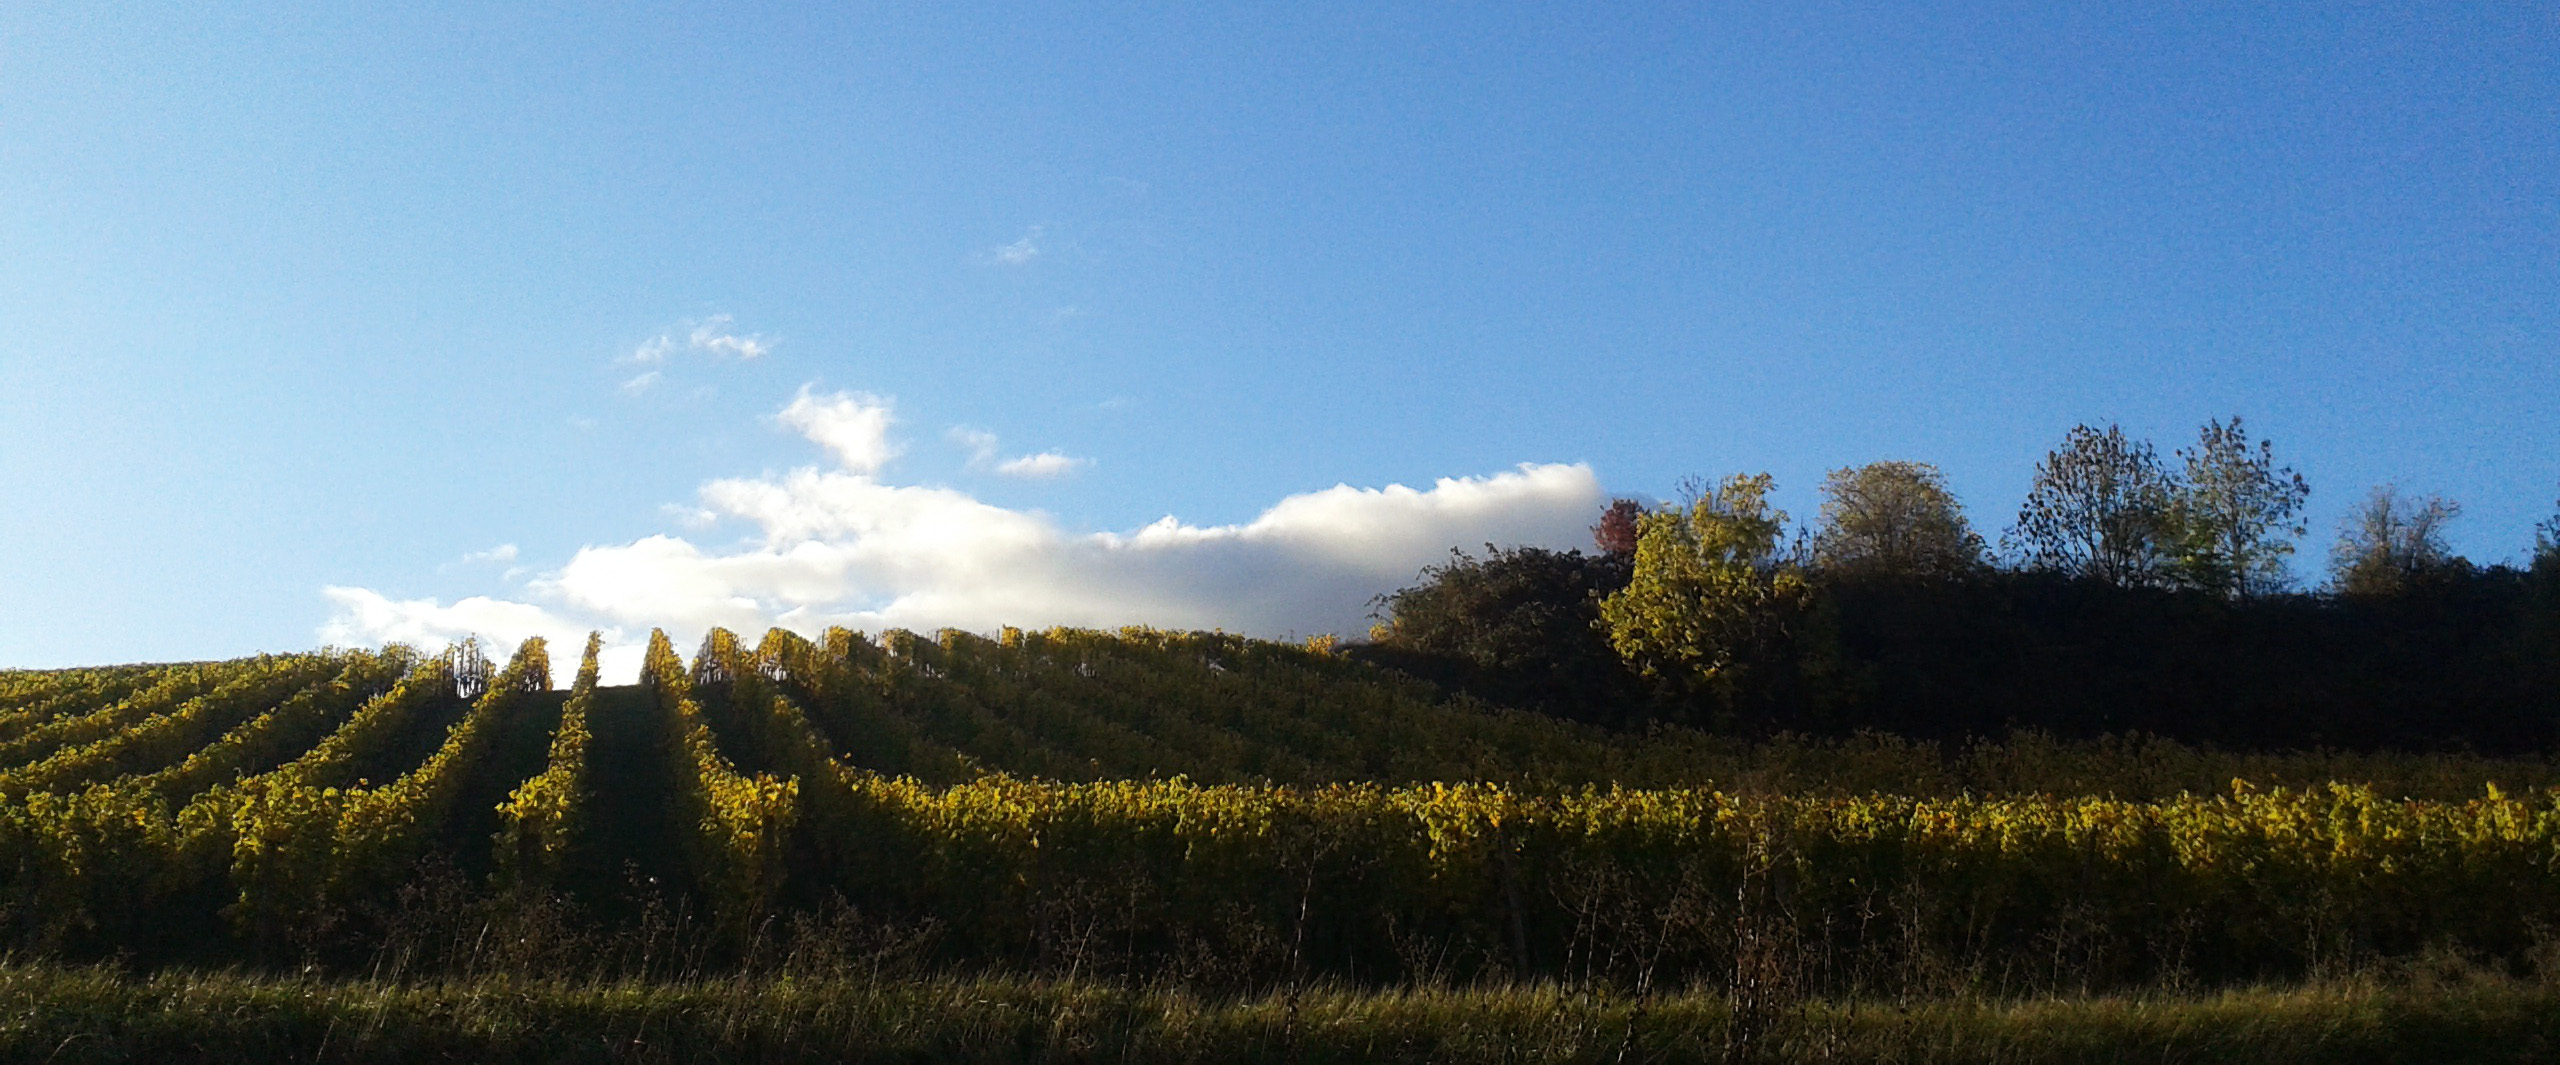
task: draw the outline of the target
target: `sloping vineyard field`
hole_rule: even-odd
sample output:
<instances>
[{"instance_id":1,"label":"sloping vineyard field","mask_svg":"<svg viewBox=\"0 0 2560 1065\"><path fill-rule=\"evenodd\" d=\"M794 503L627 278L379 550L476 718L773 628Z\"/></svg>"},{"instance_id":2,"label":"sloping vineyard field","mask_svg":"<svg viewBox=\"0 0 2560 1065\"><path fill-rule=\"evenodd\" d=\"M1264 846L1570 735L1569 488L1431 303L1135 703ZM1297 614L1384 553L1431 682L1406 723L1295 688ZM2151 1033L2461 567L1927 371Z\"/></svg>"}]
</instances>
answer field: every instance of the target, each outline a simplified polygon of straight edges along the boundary
<instances>
[{"instance_id":1,"label":"sloping vineyard field","mask_svg":"<svg viewBox=\"0 0 2560 1065\"><path fill-rule=\"evenodd\" d=\"M1756 971L1823 994L2212 984L2289 977L2432 950L2510 967L2560 969L2560 798L2549 763L2432 756L2228 756L2135 739L2067 746L2031 737L1952 751L1878 738L1749 744L1682 730L1626 735L1468 702L1318 647L1146 630L800 636L776 629L753 646L715 629L689 664L656 633L637 687L600 687L593 638L568 689L554 690L549 648L529 640L500 668L470 644L436 657L397 647L166 666L0 673L0 929L11 952L143 963L334 963L438 906L515 937L542 920L684 951L689 966L751 965L781 937L936 971L1122 975L1236 987L1316 977L1389 985L1536 976L1636 988L1731 984Z\"/></svg>"}]
</instances>

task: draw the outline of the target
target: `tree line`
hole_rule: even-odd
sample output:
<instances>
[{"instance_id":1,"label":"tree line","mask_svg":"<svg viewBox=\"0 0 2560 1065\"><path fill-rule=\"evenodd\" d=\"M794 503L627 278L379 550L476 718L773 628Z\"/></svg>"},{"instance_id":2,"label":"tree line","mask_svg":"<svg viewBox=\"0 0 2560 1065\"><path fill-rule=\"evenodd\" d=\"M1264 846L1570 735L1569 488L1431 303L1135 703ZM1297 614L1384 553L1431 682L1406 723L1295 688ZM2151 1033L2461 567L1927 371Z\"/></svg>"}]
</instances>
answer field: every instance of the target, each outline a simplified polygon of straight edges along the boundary
<instances>
[{"instance_id":1,"label":"tree line","mask_svg":"<svg viewBox=\"0 0 2560 1065\"><path fill-rule=\"evenodd\" d=\"M2478 565L2453 552L2444 534L2459 504L2386 485L2373 489L2338 530L2321 587L2296 588L2291 573L2310 485L2237 418L2211 421L2170 457L2115 425L2074 427L2036 466L2018 517L1994 541L1977 531L1937 468L1925 463L1887 460L1830 472L1815 524L1793 530L1766 472L1682 484L1678 501L1653 507L1615 499L1593 527L1594 552L1492 547L1425 570L1416 584L1379 597L1373 639L1355 652L1483 698L1621 726L1666 721L1750 733L1881 731L1935 738L1994 735L2026 727L2069 735L2144 732L2235 746L2537 751L2560 745L2560 508L2538 528L2529 563Z\"/></svg>"}]
</instances>

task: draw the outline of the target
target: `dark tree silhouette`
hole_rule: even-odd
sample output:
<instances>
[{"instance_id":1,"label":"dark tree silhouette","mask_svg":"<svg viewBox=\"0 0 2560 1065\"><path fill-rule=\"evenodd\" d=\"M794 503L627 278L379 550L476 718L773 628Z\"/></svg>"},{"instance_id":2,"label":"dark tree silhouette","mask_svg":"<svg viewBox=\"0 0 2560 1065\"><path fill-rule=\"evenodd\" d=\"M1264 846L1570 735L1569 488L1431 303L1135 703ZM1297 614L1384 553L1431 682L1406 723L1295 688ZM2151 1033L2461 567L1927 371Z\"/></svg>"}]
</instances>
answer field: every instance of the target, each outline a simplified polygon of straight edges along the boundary
<instances>
[{"instance_id":1,"label":"dark tree silhouette","mask_svg":"<svg viewBox=\"0 0 2560 1065\"><path fill-rule=\"evenodd\" d=\"M1379 597L1371 644L1360 654L1495 701L1581 719L1620 720L1638 711L1633 674L1618 658L1597 622L1599 599L1626 585L1632 556L1553 551L1532 547L1498 549L1490 545L1482 558L1453 550L1450 561L1423 571L1417 584Z\"/></svg>"},{"instance_id":2,"label":"dark tree silhouette","mask_svg":"<svg viewBox=\"0 0 2560 1065\"><path fill-rule=\"evenodd\" d=\"M2030 567L2130 587L2158 586L2166 581L2164 549L2174 486L2150 443L2130 438L2113 423L2102 430L2083 424L2072 429L2061 447L2049 453L2036 467L2033 483L2008 541Z\"/></svg>"}]
</instances>

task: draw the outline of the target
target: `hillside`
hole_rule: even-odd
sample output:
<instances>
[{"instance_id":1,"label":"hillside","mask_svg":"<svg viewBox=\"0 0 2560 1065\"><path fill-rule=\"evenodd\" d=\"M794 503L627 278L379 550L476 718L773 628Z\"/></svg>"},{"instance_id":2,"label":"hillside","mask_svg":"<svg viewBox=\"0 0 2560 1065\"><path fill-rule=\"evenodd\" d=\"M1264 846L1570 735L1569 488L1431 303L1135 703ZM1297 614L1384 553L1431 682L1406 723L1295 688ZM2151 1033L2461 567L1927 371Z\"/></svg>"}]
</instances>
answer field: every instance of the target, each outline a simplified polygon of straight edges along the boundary
<instances>
[{"instance_id":1,"label":"hillside","mask_svg":"<svg viewBox=\"0 0 2560 1065\"><path fill-rule=\"evenodd\" d=\"M397 648L0 676L0 917L11 951L74 960L441 971L699 973L823 957L880 971L1134 975L1202 987L1257 987L1315 976L1386 986L1528 976L1618 987L1683 986L1763 967L1803 994L2122 988L2287 978L2436 949L2531 968L2560 920L2560 774L2546 761L2322 753L2236 755L2135 738L2066 744L2033 736L1951 748L1878 737L1750 743L1680 729L1624 733L1481 704L1318 647L1152 631L799 637L777 629L752 648L716 630L689 664L657 635L639 686L598 687L592 644L571 688L554 691L547 647L530 641L501 669L466 647L436 658Z\"/></svg>"}]
</instances>

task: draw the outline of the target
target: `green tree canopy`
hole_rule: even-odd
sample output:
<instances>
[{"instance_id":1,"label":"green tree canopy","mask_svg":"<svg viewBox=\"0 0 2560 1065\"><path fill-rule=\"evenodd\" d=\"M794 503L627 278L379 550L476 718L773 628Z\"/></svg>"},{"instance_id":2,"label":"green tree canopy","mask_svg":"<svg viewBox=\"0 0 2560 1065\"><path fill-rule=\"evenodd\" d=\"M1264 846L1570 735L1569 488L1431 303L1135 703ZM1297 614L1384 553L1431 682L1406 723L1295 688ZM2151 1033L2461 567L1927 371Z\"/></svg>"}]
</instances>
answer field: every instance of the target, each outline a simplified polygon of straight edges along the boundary
<instances>
[{"instance_id":1,"label":"green tree canopy","mask_svg":"<svg viewBox=\"0 0 2560 1065\"><path fill-rule=\"evenodd\" d=\"M1668 509L1645 515L1641 521L1632 575L1626 587L1603 601L1600 609L1613 649L1644 674L1699 685L1731 708L1742 675L1768 659L1783 639L1787 616L1802 604L1808 588L1798 568L1779 559L1778 546L1788 516L1767 505L1774 478L1764 474L1734 476L1702 494L1685 512Z\"/></svg>"},{"instance_id":2,"label":"green tree canopy","mask_svg":"<svg viewBox=\"0 0 2560 1065\"><path fill-rule=\"evenodd\" d=\"M2241 420L2236 414L2228 423L2213 420L2202 427L2196 448L2179 451L2185 474L2172 488L2168 525L2169 571L2177 583L2237 598L2279 591L2289 582L2286 560L2294 551L2293 539L2308 531L2296 518L2310 493L2306 480L2294 470L2275 466L2271 442L2259 441L2253 449Z\"/></svg>"},{"instance_id":3,"label":"green tree canopy","mask_svg":"<svg viewBox=\"0 0 2560 1065\"><path fill-rule=\"evenodd\" d=\"M2394 485L2375 487L2365 503L2347 518L2332 554L2333 588L2344 595L2386 595L2400 592L2439 572L2465 564L2452 554L2443 530L2461 512L2458 504L2438 496L2403 496Z\"/></svg>"},{"instance_id":4,"label":"green tree canopy","mask_svg":"<svg viewBox=\"0 0 2560 1065\"><path fill-rule=\"evenodd\" d=\"M1823 570L1840 575L1949 577L1970 572L1984 565L1985 543L1972 529L1937 467L1926 463L1886 461L1831 471L1822 487L1821 525L1812 542L1813 561Z\"/></svg>"}]
</instances>

